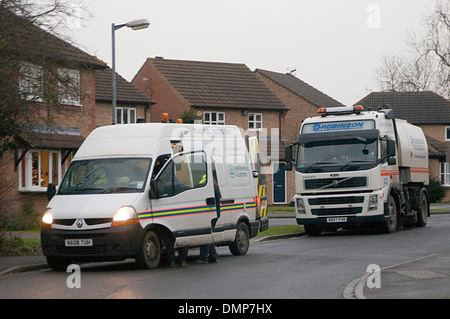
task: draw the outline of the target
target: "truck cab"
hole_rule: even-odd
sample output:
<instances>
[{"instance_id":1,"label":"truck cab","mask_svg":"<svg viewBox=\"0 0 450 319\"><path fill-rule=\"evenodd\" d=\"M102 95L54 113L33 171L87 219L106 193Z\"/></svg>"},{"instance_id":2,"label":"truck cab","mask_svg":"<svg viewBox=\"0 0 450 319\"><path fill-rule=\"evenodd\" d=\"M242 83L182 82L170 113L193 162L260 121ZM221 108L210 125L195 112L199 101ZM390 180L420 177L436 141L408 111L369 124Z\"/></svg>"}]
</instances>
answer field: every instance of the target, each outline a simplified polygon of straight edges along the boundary
<instances>
[{"instance_id":1,"label":"truck cab","mask_svg":"<svg viewBox=\"0 0 450 319\"><path fill-rule=\"evenodd\" d=\"M428 182L428 151L425 137L421 129L395 117L391 108L382 108L376 111L365 111L361 105L353 107L319 108L319 116L306 119L302 125L297 143L286 147L287 168L295 168L295 179L296 193L294 197L297 223L304 226L307 233L311 235L317 235L326 230L336 230L343 227L352 227L365 224L379 227L388 232L393 232L404 225L424 226L429 215L428 198L425 186ZM297 151L293 157L294 146Z\"/></svg>"}]
</instances>

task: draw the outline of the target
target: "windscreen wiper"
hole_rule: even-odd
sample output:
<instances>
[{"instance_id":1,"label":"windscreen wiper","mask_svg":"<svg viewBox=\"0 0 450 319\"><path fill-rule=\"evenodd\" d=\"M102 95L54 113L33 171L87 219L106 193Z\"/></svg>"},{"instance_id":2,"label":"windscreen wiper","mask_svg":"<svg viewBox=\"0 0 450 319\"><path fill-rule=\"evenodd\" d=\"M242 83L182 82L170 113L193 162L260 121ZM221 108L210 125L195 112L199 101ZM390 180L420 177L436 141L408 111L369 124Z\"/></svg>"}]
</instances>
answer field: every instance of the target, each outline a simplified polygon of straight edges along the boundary
<instances>
[{"instance_id":1,"label":"windscreen wiper","mask_svg":"<svg viewBox=\"0 0 450 319\"><path fill-rule=\"evenodd\" d=\"M305 169L305 173L307 172L316 165L317 165L321 164L319 165L325 164L323 165L332 164L336 164L336 162L316 162L312 164Z\"/></svg>"},{"instance_id":2,"label":"windscreen wiper","mask_svg":"<svg viewBox=\"0 0 450 319\"><path fill-rule=\"evenodd\" d=\"M112 187L110 187L102 191L101 194L107 193L118 192L136 191L138 189L134 187L115 186Z\"/></svg>"},{"instance_id":3,"label":"windscreen wiper","mask_svg":"<svg viewBox=\"0 0 450 319\"><path fill-rule=\"evenodd\" d=\"M342 172L347 166L348 166L355 163L360 163L358 164L367 163L372 163L372 161L362 160L354 160L350 161L344 165L341 169Z\"/></svg>"}]
</instances>

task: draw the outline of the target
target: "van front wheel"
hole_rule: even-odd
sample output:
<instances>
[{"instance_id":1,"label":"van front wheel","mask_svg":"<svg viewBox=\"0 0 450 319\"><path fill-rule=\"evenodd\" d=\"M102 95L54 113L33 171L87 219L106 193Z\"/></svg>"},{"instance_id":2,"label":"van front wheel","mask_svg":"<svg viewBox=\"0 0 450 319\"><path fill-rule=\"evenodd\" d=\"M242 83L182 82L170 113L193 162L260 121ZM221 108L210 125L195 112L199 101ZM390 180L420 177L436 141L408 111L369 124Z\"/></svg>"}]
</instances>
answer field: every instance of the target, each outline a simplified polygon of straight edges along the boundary
<instances>
[{"instance_id":1,"label":"van front wheel","mask_svg":"<svg viewBox=\"0 0 450 319\"><path fill-rule=\"evenodd\" d=\"M248 251L250 243L249 229L248 228L247 224L243 222L241 222L238 224L235 241L229 246L230 252L234 255L245 255Z\"/></svg>"},{"instance_id":2,"label":"van front wheel","mask_svg":"<svg viewBox=\"0 0 450 319\"><path fill-rule=\"evenodd\" d=\"M136 257L136 262L139 268L144 268L153 269L158 267L161 259L161 246L159 238L157 234L153 231L149 231L145 234L139 254Z\"/></svg>"}]
</instances>

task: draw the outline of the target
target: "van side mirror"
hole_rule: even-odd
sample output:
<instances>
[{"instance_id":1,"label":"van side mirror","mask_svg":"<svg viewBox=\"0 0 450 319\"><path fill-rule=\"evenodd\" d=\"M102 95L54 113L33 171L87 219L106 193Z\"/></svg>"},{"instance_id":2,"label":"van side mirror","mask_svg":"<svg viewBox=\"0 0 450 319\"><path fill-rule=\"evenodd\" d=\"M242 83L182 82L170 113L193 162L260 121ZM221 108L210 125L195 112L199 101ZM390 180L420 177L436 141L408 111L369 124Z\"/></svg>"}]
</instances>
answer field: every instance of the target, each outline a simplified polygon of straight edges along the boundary
<instances>
[{"instance_id":1,"label":"van side mirror","mask_svg":"<svg viewBox=\"0 0 450 319\"><path fill-rule=\"evenodd\" d=\"M158 181L156 179L152 179L150 183L149 198L152 199L158 199L159 197L158 185Z\"/></svg>"},{"instance_id":2,"label":"van side mirror","mask_svg":"<svg viewBox=\"0 0 450 319\"><path fill-rule=\"evenodd\" d=\"M49 183L47 187L47 198L49 201L53 198L56 193L56 185L52 183Z\"/></svg>"}]
</instances>

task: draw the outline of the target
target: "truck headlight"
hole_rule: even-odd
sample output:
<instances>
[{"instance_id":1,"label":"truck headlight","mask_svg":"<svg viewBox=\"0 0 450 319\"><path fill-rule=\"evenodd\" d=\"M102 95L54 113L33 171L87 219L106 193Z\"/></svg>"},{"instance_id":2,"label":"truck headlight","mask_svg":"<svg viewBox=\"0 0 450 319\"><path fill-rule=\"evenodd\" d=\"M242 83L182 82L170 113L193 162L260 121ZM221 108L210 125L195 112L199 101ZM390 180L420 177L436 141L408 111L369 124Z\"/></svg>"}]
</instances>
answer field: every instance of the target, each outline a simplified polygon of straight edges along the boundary
<instances>
[{"instance_id":1,"label":"truck headlight","mask_svg":"<svg viewBox=\"0 0 450 319\"><path fill-rule=\"evenodd\" d=\"M369 210L373 210L377 209L378 201L378 195L374 194L376 195L370 195L369 200Z\"/></svg>"},{"instance_id":2,"label":"truck headlight","mask_svg":"<svg viewBox=\"0 0 450 319\"><path fill-rule=\"evenodd\" d=\"M115 214L113 218L112 227L119 226L134 224L139 222L135 209L131 206L123 206L118 209Z\"/></svg>"},{"instance_id":3,"label":"truck headlight","mask_svg":"<svg viewBox=\"0 0 450 319\"><path fill-rule=\"evenodd\" d=\"M300 214L306 214L304 203L304 202L302 198L298 198L296 199L297 213Z\"/></svg>"},{"instance_id":4,"label":"truck headlight","mask_svg":"<svg viewBox=\"0 0 450 319\"><path fill-rule=\"evenodd\" d=\"M49 226L53 223L53 219L52 212L51 208L47 208L44 213L43 218L42 216L42 221L43 225L48 226Z\"/></svg>"}]
</instances>

